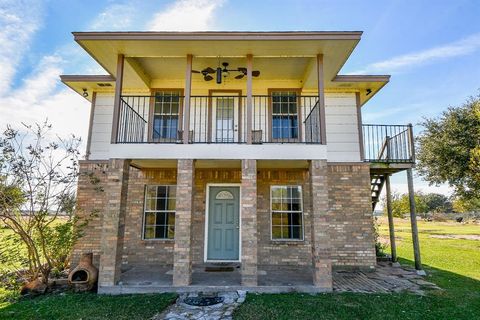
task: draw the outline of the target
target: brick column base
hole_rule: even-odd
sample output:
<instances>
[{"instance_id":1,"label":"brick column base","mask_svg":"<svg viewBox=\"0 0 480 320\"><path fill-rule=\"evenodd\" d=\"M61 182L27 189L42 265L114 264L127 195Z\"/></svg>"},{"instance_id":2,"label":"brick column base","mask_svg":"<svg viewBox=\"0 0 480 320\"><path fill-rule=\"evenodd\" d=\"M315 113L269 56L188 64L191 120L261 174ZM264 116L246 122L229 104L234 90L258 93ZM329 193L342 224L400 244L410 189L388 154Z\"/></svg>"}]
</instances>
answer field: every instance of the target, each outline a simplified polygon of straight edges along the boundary
<instances>
[{"instance_id":1,"label":"brick column base","mask_svg":"<svg viewBox=\"0 0 480 320\"><path fill-rule=\"evenodd\" d=\"M312 219L311 223L312 237L312 263L314 271L313 280L314 285L330 291L333 287L332 274L331 246L329 232L329 216L328 193L328 186L327 182L328 176L327 164L326 160L312 160L310 164L311 193L312 201Z\"/></svg>"},{"instance_id":2,"label":"brick column base","mask_svg":"<svg viewBox=\"0 0 480 320\"><path fill-rule=\"evenodd\" d=\"M177 178L176 201L175 234L174 255L173 278L173 286L187 286L191 284L192 264L192 228L193 199L194 173L195 175L194 160L188 159L179 159L177 167Z\"/></svg>"},{"instance_id":3,"label":"brick column base","mask_svg":"<svg viewBox=\"0 0 480 320\"><path fill-rule=\"evenodd\" d=\"M257 175L256 160L242 160L241 206L242 258L241 281L243 286L257 286Z\"/></svg>"},{"instance_id":4,"label":"brick column base","mask_svg":"<svg viewBox=\"0 0 480 320\"><path fill-rule=\"evenodd\" d=\"M130 161L121 159L110 159L107 172L107 181L105 190L106 194L106 206L103 215L103 223L101 239L101 250L99 274L99 287L116 285L119 280L121 271L121 258L125 223L125 219Z\"/></svg>"}]
</instances>

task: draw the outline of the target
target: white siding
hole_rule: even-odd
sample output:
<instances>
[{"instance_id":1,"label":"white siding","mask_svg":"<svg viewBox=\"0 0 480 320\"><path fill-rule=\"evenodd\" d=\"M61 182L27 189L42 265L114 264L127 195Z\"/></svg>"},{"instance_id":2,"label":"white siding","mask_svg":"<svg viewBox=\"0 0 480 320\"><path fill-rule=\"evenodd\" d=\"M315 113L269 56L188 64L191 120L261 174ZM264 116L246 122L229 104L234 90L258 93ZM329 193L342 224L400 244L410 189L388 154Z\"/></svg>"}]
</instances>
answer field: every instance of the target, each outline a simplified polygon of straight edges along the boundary
<instances>
[{"instance_id":1,"label":"white siding","mask_svg":"<svg viewBox=\"0 0 480 320\"><path fill-rule=\"evenodd\" d=\"M355 93L336 93L326 95L326 123L327 139L328 161L335 162L351 162L360 161L360 147L358 134L357 113ZM103 94L97 93L95 109L93 120L90 151L90 155L89 159L94 160L108 159L112 157L110 144L113 113L113 108L114 98L112 94Z\"/></svg>"},{"instance_id":2,"label":"white siding","mask_svg":"<svg viewBox=\"0 0 480 320\"><path fill-rule=\"evenodd\" d=\"M108 159L109 157L112 124L114 97L110 93L109 95L97 93L95 107L95 109L92 126L90 153L89 159L94 160Z\"/></svg>"},{"instance_id":3,"label":"white siding","mask_svg":"<svg viewBox=\"0 0 480 320\"><path fill-rule=\"evenodd\" d=\"M349 162L360 161L360 145L358 133L358 123L357 116L356 97L354 93L349 94L336 93L338 94L327 94L325 98L326 106L326 116L327 146L328 152L328 161L337 162Z\"/></svg>"}]
</instances>

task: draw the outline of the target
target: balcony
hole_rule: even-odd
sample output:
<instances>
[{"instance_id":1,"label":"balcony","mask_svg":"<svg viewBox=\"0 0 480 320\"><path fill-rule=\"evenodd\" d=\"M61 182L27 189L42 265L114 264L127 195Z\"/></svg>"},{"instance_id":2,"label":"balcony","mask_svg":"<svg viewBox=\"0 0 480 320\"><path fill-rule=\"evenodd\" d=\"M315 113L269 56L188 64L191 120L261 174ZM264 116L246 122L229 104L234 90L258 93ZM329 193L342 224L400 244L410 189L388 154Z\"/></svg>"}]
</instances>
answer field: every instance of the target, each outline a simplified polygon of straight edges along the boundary
<instances>
[{"instance_id":1,"label":"balcony","mask_svg":"<svg viewBox=\"0 0 480 320\"><path fill-rule=\"evenodd\" d=\"M364 156L364 161L376 164L414 164L415 160L415 156L413 132L413 128L411 124L407 125L386 125L362 124Z\"/></svg>"},{"instance_id":2,"label":"balcony","mask_svg":"<svg viewBox=\"0 0 480 320\"><path fill-rule=\"evenodd\" d=\"M147 143L184 143L184 128L187 123L189 127L188 144L245 144L251 139L252 144L285 143L321 144L320 111L318 104L318 96L300 96L293 92L288 92L280 95L253 95L251 103L252 107L250 111L247 107L247 96L227 93L219 95L201 96L190 96L189 101L189 113L184 115L186 97L173 94L166 94L151 96L121 96L116 139L116 144Z\"/></svg>"}]
</instances>

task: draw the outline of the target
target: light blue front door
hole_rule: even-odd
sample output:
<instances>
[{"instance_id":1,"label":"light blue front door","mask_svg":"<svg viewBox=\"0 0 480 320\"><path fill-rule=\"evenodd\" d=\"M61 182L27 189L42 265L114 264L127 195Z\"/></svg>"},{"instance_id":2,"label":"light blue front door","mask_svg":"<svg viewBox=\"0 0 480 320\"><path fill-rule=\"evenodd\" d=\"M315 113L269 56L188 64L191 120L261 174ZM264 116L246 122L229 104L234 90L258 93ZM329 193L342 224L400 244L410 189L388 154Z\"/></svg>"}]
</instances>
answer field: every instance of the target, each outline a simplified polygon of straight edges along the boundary
<instances>
[{"instance_id":1,"label":"light blue front door","mask_svg":"<svg viewBox=\"0 0 480 320\"><path fill-rule=\"evenodd\" d=\"M215 186L209 188L208 230L207 260L239 260L239 187L219 187Z\"/></svg>"}]
</instances>

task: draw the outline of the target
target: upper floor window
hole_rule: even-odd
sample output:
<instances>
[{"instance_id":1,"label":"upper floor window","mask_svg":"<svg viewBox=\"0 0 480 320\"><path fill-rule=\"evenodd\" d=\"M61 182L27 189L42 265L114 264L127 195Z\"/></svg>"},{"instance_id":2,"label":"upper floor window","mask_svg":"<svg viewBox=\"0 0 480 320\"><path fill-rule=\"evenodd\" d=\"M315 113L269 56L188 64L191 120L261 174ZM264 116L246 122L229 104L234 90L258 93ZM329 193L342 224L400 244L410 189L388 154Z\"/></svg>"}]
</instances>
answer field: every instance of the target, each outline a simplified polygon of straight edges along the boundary
<instances>
[{"instance_id":1,"label":"upper floor window","mask_svg":"<svg viewBox=\"0 0 480 320\"><path fill-rule=\"evenodd\" d=\"M298 123L298 96L296 91L278 91L276 92L272 92L272 140L293 140L298 139L299 124Z\"/></svg>"},{"instance_id":2,"label":"upper floor window","mask_svg":"<svg viewBox=\"0 0 480 320\"><path fill-rule=\"evenodd\" d=\"M143 239L174 239L175 227L176 194L176 185L149 185L151 186L146 186L143 231Z\"/></svg>"},{"instance_id":3,"label":"upper floor window","mask_svg":"<svg viewBox=\"0 0 480 320\"><path fill-rule=\"evenodd\" d=\"M154 95L153 118L153 126L152 135L154 140L169 140L173 142L177 139L181 109L181 91L157 91Z\"/></svg>"},{"instance_id":4,"label":"upper floor window","mask_svg":"<svg viewBox=\"0 0 480 320\"><path fill-rule=\"evenodd\" d=\"M301 186L271 186L271 234L273 240L303 240L303 204Z\"/></svg>"}]
</instances>

